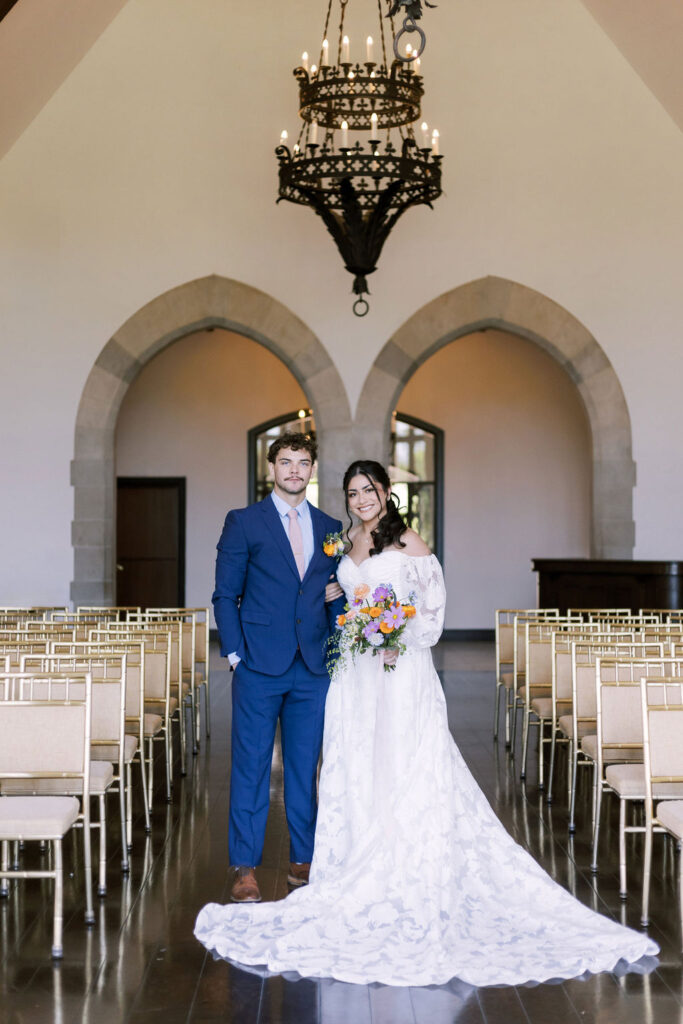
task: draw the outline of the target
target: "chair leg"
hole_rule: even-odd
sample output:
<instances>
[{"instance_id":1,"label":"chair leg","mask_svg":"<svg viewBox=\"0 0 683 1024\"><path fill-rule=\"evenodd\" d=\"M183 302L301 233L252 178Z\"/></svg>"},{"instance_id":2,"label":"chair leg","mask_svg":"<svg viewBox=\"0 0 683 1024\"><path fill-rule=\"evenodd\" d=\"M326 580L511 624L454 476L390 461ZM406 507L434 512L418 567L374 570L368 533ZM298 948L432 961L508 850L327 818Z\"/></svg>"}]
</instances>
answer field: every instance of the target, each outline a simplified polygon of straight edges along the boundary
<instances>
[{"instance_id":1,"label":"chair leg","mask_svg":"<svg viewBox=\"0 0 683 1024\"><path fill-rule=\"evenodd\" d=\"M98 896L105 896L107 891L106 880L106 825L105 794L98 794L99 814L99 869L98 892ZM119 782L121 787L122 780Z\"/></svg>"},{"instance_id":2,"label":"chair leg","mask_svg":"<svg viewBox=\"0 0 683 1024\"><path fill-rule=\"evenodd\" d=\"M641 914L641 925L646 927L649 923L649 903L652 853L653 831L651 818L646 809L645 842L643 865L642 901Z\"/></svg>"},{"instance_id":3,"label":"chair leg","mask_svg":"<svg viewBox=\"0 0 683 1024\"><path fill-rule=\"evenodd\" d=\"M539 717L538 726L538 762L539 790L543 790L545 781L544 774L544 753L543 749L544 745L544 732L545 720Z\"/></svg>"},{"instance_id":4,"label":"chair leg","mask_svg":"<svg viewBox=\"0 0 683 1024\"><path fill-rule=\"evenodd\" d=\"M594 787L593 798L594 802L593 821L593 833L592 846L591 871L596 874L598 870L598 851L600 824L602 797L602 782L598 773L598 765L596 761L594 768Z\"/></svg>"},{"instance_id":5,"label":"chair leg","mask_svg":"<svg viewBox=\"0 0 683 1024\"><path fill-rule=\"evenodd\" d=\"M121 869L124 873L129 871L127 837L127 815L126 811L127 797L127 781L125 773L127 765L121 766L119 782L119 805L121 836L121 844L122 854Z\"/></svg>"},{"instance_id":6,"label":"chair leg","mask_svg":"<svg viewBox=\"0 0 683 1024\"><path fill-rule=\"evenodd\" d=\"M494 705L493 739L497 742L498 736L500 709L501 686L500 682L496 681L496 687Z\"/></svg>"},{"instance_id":7,"label":"chair leg","mask_svg":"<svg viewBox=\"0 0 683 1024\"><path fill-rule=\"evenodd\" d=\"M528 748L528 739L530 723L530 717L529 713L525 708L524 712L523 727L523 738L522 743L523 747L522 752L522 767L519 778L526 779L526 772Z\"/></svg>"},{"instance_id":8,"label":"chair leg","mask_svg":"<svg viewBox=\"0 0 683 1024\"><path fill-rule=\"evenodd\" d=\"M172 800L172 773L173 750L172 725L169 719L165 733L165 758L166 780L166 797L169 804Z\"/></svg>"},{"instance_id":9,"label":"chair leg","mask_svg":"<svg viewBox=\"0 0 683 1024\"><path fill-rule=\"evenodd\" d=\"M53 937L51 954L54 959L61 959L63 955L63 942L62 938L63 926L63 876L62 843L61 839L55 839L53 843L54 859L54 902L53 925Z\"/></svg>"},{"instance_id":10,"label":"chair leg","mask_svg":"<svg viewBox=\"0 0 683 1024\"><path fill-rule=\"evenodd\" d=\"M143 746L139 753L139 759L141 771L140 774L145 823L145 832L150 834L151 830L150 811L147 788L147 782L144 755L144 739Z\"/></svg>"},{"instance_id":11,"label":"chair leg","mask_svg":"<svg viewBox=\"0 0 683 1024\"><path fill-rule=\"evenodd\" d=\"M196 691L192 688L188 695L187 702L190 712L190 720L191 734L193 746L192 749L193 755L197 755L199 746L199 739L197 735L197 719L196 696Z\"/></svg>"},{"instance_id":12,"label":"chair leg","mask_svg":"<svg viewBox=\"0 0 683 1024\"><path fill-rule=\"evenodd\" d=\"M681 934L683 937L683 853L681 849L681 844L677 842L678 852L679 884L679 913L681 929Z\"/></svg>"},{"instance_id":13,"label":"chair leg","mask_svg":"<svg viewBox=\"0 0 683 1024\"><path fill-rule=\"evenodd\" d=\"M186 766L187 746L184 710L182 697L180 697L178 705L179 728L180 742L181 768L181 775L186 775Z\"/></svg>"},{"instance_id":14,"label":"chair leg","mask_svg":"<svg viewBox=\"0 0 683 1024\"><path fill-rule=\"evenodd\" d=\"M572 762L570 790L569 828L569 833L575 833L575 822L576 789L577 783L578 759L578 750L573 748L572 751Z\"/></svg>"},{"instance_id":15,"label":"chair leg","mask_svg":"<svg viewBox=\"0 0 683 1024\"><path fill-rule=\"evenodd\" d=\"M93 903L92 884L92 850L90 820L89 808L84 807L83 824L84 879L86 908L85 911L85 920L86 924L94 924L95 918Z\"/></svg>"},{"instance_id":16,"label":"chair leg","mask_svg":"<svg viewBox=\"0 0 683 1024\"><path fill-rule=\"evenodd\" d=\"M552 795L554 776L554 771L556 751L557 741L557 731L554 721L551 725L551 747L546 800L547 804L552 802Z\"/></svg>"},{"instance_id":17,"label":"chair leg","mask_svg":"<svg viewBox=\"0 0 683 1024\"><path fill-rule=\"evenodd\" d=\"M210 738L210 699L209 676L209 672L208 655L205 667L205 677L203 686L205 698L205 729L207 738Z\"/></svg>"},{"instance_id":18,"label":"chair leg","mask_svg":"<svg viewBox=\"0 0 683 1024\"><path fill-rule=\"evenodd\" d=\"M147 771L148 775L147 780L147 787L150 812L152 811L153 805L154 783L154 773L153 769L154 765L154 760L153 737L147 737Z\"/></svg>"},{"instance_id":19,"label":"chair leg","mask_svg":"<svg viewBox=\"0 0 683 1024\"><path fill-rule=\"evenodd\" d=\"M9 868L9 842L5 840L0 845L0 871L4 874L0 879L0 898L6 898L9 894L9 881L7 877L4 877Z\"/></svg>"},{"instance_id":20,"label":"chair leg","mask_svg":"<svg viewBox=\"0 0 683 1024\"><path fill-rule=\"evenodd\" d=\"M19 855L19 841L14 841L12 844L12 869L18 872L20 868Z\"/></svg>"},{"instance_id":21,"label":"chair leg","mask_svg":"<svg viewBox=\"0 0 683 1024\"><path fill-rule=\"evenodd\" d=\"M620 796L619 817L619 860L620 890L619 895L622 900L627 899L627 878L626 855L626 801Z\"/></svg>"}]
</instances>

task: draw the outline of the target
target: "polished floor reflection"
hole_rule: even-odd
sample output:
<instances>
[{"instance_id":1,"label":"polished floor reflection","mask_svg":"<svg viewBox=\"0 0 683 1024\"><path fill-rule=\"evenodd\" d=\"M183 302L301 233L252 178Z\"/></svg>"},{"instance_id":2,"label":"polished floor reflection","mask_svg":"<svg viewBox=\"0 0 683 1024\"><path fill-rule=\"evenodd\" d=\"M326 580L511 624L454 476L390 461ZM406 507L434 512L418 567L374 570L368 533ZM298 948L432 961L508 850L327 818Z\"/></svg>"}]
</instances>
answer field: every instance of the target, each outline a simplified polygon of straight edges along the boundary
<instances>
[{"instance_id":1,"label":"polished floor reflection","mask_svg":"<svg viewBox=\"0 0 683 1024\"><path fill-rule=\"evenodd\" d=\"M659 967L651 974L603 975L551 985L473 989L457 981L443 987L405 988L260 976L213 959L191 936L196 912L205 902L226 900L230 881L227 863L229 676L214 651L212 739L203 745L186 778L177 774L172 805L156 800L151 837L145 836L140 814L136 820L130 877L120 875L120 838L112 819L108 896L98 904L96 925L89 929L83 924L78 843L66 842L64 961L55 966L50 959L51 891L48 882L24 882L12 885L9 899L0 901L0 1024L57 1024L127 1022L231 1022L237 1024L563 1024L579 1020L599 1024L683 1024L683 992L677 900L675 849L662 839L656 848L652 897L652 934L663 949ZM619 900L616 831L604 826L599 877L591 876L586 780L576 838L569 839L561 771L557 779L557 799L550 808L536 788L534 769L523 788L514 761L491 741L493 686L493 648L485 644L442 644L435 653L448 702L451 728L467 762L507 829L564 885L587 904L637 928L639 917L638 873L641 839L630 839L631 895L626 905ZM276 762L272 785L272 804L264 860L258 874L265 899L285 896L288 855L280 767ZM612 823L615 807L609 806L604 820Z\"/></svg>"}]
</instances>

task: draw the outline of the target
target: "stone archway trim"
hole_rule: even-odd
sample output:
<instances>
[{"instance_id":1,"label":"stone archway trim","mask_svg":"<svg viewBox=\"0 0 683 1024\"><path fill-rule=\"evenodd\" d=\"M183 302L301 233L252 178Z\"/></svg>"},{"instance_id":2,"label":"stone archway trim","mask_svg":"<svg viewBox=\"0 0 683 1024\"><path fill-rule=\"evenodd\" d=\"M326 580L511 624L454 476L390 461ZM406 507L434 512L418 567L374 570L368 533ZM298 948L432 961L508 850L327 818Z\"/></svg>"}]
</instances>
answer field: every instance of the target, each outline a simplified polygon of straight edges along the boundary
<instances>
[{"instance_id":1,"label":"stone archway trim","mask_svg":"<svg viewBox=\"0 0 683 1024\"><path fill-rule=\"evenodd\" d=\"M631 425L625 397L615 371L601 346L585 327L564 308L542 294L517 283L491 276L468 283L436 298L412 315L383 347L368 375L356 411L355 428L369 456L387 460L391 414L408 379L433 353L456 338L493 327L522 336L540 346L560 363L575 383L586 409L591 429L593 452L591 555L596 558L632 558L635 541L635 527L633 519L633 488L635 484L635 465L632 458Z\"/></svg>"},{"instance_id":2,"label":"stone archway trim","mask_svg":"<svg viewBox=\"0 0 683 1024\"><path fill-rule=\"evenodd\" d=\"M115 602L115 428L121 402L130 385L152 357L179 338L212 327L224 328L251 338L277 355L297 379L313 409L321 437L320 485L323 504L332 509L338 503L339 439L350 437L351 420L347 394L337 370L321 342L299 318L270 295L239 282L214 275L178 286L151 301L126 321L103 348L89 374L81 398L76 419L74 458L71 465L71 482L74 488L74 519L72 525L72 542L74 549L74 578L70 592L73 604L104 605Z\"/></svg>"}]
</instances>

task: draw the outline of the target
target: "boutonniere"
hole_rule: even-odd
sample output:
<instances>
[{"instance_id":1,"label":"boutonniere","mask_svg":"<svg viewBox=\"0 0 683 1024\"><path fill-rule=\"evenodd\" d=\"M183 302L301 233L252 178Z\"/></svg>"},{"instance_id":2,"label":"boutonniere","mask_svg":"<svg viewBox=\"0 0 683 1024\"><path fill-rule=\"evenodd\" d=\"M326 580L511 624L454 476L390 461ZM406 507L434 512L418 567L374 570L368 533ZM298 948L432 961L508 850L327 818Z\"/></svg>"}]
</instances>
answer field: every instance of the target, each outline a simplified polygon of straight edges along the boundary
<instances>
[{"instance_id":1,"label":"boutonniere","mask_svg":"<svg viewBox=\"0 0 683 1024\"><path fill-rule=\"evenodd\" d=\"M329 533L325 538L323 544L323 552L329 557L341 558L345 551L346 543L341 533Z\"/></svg>"}]
</instances>

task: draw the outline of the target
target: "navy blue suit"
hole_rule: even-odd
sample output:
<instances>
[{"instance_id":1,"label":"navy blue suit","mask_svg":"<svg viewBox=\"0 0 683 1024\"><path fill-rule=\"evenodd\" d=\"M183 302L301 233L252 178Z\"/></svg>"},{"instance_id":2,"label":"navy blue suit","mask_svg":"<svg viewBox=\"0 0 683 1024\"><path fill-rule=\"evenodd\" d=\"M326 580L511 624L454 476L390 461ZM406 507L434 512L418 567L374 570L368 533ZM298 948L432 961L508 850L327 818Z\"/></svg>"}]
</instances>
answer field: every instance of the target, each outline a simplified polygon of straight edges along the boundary
<instances>
[{"instance_id":1,"label":"navy blue suit","mask_svg":"<svg viewBox=\"0 0 683 1024\"><path fill-rule=\"evenodd\" d=\"M234 672L232 691L232 755L229 842L231 864L252 865L260 864L269 804L270 772L276 727L280 719L285 791L285 806L290 834L290 859L297 862L311 861L316 815L316 774L322 739L324 706L329 680L326 664L326 646L344 599L325 605L324 589L336 567L336 561L323 553L323 540L328 533L341 531L343 524L310 506L314 542L313 554L304 576L300 579L292 549L271 496L260 503L228 513L218 547L213 603L223 656L235 652L241 659Z\"/></svg>"}]
</instances>

